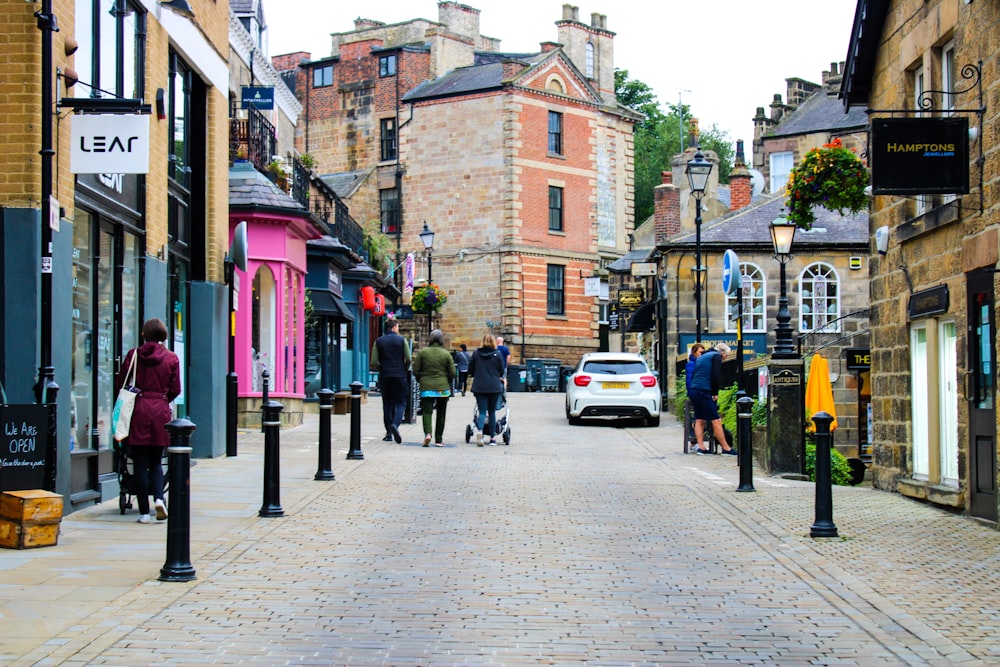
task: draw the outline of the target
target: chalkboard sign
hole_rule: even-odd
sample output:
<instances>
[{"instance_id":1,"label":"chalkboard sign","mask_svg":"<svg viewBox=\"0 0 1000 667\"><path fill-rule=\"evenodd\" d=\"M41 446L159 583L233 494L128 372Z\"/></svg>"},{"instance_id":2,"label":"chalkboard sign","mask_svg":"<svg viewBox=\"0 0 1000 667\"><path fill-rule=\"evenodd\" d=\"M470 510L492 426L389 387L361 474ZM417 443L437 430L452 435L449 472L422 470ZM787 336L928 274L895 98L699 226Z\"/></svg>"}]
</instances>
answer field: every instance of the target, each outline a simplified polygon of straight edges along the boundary
<instances>
[{"instance_id":1,"label":"chalkboard sign","mask_svg":"<svg viewBox=\"0 0 1000 667\"><path fill-rule=\"evenodd\" d=\"M0 491L43 489L46 452L48 445L48 409L46 405L27 404L23 405L0 405L0 463Z\"/></svg>"}]
</instances>

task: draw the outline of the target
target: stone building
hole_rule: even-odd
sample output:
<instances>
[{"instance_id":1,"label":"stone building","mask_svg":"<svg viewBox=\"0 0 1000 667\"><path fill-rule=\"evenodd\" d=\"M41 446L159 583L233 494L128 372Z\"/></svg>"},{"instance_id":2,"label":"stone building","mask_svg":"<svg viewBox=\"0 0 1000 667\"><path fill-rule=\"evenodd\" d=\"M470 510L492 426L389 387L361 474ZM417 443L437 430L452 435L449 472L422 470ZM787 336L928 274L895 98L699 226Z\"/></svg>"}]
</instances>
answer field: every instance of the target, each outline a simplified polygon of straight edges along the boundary
<instances>
[{"instance_id":1,"label":"stone building","mask_svg":"<svg viewBox=\"0 0 1000 667\"><path fill-rule=\"evenodd\" d=\"M968 131L959 136L950 157L963 161L951 169L931 168L926 179L906 195L880 194L880 143L873 143L872 251L882 238L871 264L871 320L875 485L993 522L997 520L996 310L999 200L996 191L986 186L996 178L1000 145L991 129L997 115L995 90L1000 83L995 66L1000 50L1000 10L995 3L952 0L859 0L851 35L841 96L846 107L869 106L873 125L887 119L968 120ZM968 177L969 188L934 187L955 176ZM919 159L943 157L921 153L910 159L915 166ZM961 156L967 144L967 161Z\"/></svg>"},{"instance_id":2,"label":"stone building","mask_svg":"<svg viewBox=\"0 0 1000 667\"><path fill-rule=\"evenodd\" d=\"M452 344L476 344L484 331L505 334L516 359L540 356L575 362L582 352L597 350L601 339L602 304L597 297L584 295L584 279L598 274L603 266L623 254L632 228L632 128L639 116L616 103L614 88L613 36L605 16L593 13L589 24L579 21L579 9L566 4L556 25L558 42L544 43L536 53L502 53L499 40L479 34L479 9L442 0L437 21L418 19L391 25L359 18L353 31L333 35L331 56L317 61L302 53L274 57L275 66L286 73L304 109L297 136L299 150L315 155L326 178L363 224L374 220L394 242L396 267L412 252L417 262L416 280L431 276L450 296L438 322ZM418 236L425 222L436 235L430 265Z\"/></svg>"},{"instance_id":3,"label":"stone building","mask_svg":"<svg viewBox=\"0 0 1000 667\"><path fill-rule=\"evenodd\" d=\"M8 2L0 4L4 33L0 71L0 139L5 177L0 188L3 286L0 301L5 323L0 341L0 377L10 403L31 404L35 379L47 366L57 387L55 438L47 444L54 457L53 489L66 497L69 510L118 496L111 431L114 377L126 352L140 343L139 334L144 319L159 317L169 325L167 345L181 357L183 394L175 401L175 414L198 424L191 441L196 456L215 456L222 452L226 317L223 257L229 242L227 212L228 4L197 0L184 3L55 0L51 15L36 16L40 3ZM135 149L116 152L114 140L81 163L72 150L84 143L73 132L87 133L91 123L107 123L92 136L99 142L129 127ZM51 62L42 56L51 44Z\"/></svg>"}]
</instances>

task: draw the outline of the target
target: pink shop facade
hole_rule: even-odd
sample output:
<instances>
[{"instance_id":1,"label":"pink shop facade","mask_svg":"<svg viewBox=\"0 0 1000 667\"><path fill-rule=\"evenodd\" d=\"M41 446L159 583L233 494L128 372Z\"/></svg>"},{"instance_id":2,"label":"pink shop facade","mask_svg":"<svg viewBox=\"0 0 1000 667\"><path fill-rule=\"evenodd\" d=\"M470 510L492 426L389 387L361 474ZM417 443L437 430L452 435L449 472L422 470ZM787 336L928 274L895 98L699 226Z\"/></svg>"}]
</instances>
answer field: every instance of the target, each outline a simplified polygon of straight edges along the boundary
<instances>
[{"instance_id":1,"label":"pink shop facade","mask_svg":"<svg viewBox=\"0 0 1000 667\"><path fill-rule=\"evenodd\" d=\"M260 211L242 212L230 209L230 239L239 222L247 222L247 271L234 270L233 293L235 328L235 371L238 381L238 420L241 426L260 424L260 405L266 387L268 398L282 404L282 421L291 424L300 423L305 399L305 361L307 241L322 237L322 231L304 211L299 215Z\"/></svg>"}]
</instances>

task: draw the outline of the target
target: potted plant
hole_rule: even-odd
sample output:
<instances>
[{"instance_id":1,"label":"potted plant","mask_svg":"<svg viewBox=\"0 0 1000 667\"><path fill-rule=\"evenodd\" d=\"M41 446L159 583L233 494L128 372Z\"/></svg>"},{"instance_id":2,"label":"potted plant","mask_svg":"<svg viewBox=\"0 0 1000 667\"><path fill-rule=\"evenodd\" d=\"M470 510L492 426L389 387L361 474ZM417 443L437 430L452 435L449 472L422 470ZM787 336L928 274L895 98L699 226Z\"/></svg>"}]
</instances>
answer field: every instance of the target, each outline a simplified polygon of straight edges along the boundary
<instances>
[{"instance_id":1,"label":"potted plant","mask_svg":"<svg viewBox=\"0 0 1000 667\"><path fill-rule=\"evenodd\" d=\"M411 306L414 312L428 313L431 312L439 312L444 304L447 302L447 293L434 283L426 283L414 289L411 299Z\"/></svg>"},{"instance_id":2,"label":"potted plant","mask_svg":"<svg viewBox=\"0 0 1000 667\"><path fill-rule=\"evenodd\" d=\"M815 148L807 152L802 162L791 171L786 191L787 218L801 228L809 230L815 219L812 208L819 206L843 215L848 212L855 214L867 208L868 200L865 190L869 183L869 171L854 152L843 147L839 138L819 148Z\"/></svg>"}]
</instances>

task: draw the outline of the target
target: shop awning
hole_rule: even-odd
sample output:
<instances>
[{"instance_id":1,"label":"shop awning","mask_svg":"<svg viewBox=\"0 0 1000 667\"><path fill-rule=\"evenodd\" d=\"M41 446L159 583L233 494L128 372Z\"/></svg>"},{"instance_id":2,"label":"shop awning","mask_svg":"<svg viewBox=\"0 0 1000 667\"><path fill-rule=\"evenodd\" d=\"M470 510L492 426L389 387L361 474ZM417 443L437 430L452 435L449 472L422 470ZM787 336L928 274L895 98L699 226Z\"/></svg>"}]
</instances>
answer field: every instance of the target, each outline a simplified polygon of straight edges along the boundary
<instances>
[{"instance_id":1,"label":"shop awning","mask_svg":"<svg viewBox=\"0 0 1000 667\"><path fill-rule=\"evenodd\" d=\"M314 312L318 315L354 322L355 318L342 298L327 290L313 289L309 289L307 292L313 305Z\"/></svg>"},{"instance_id":2,"label":"shop awning","mask_svg":"<svg viewBox=\"0 0 1000 667\"><path fill-rule=\"evenodd\" d=\"M655 318L656 312L655 310L656 306L656 302L649 302L640 306L630 318L626 331L629 332L646 332L655 330L656 326Z\"/></svg>"}]
</instances>

